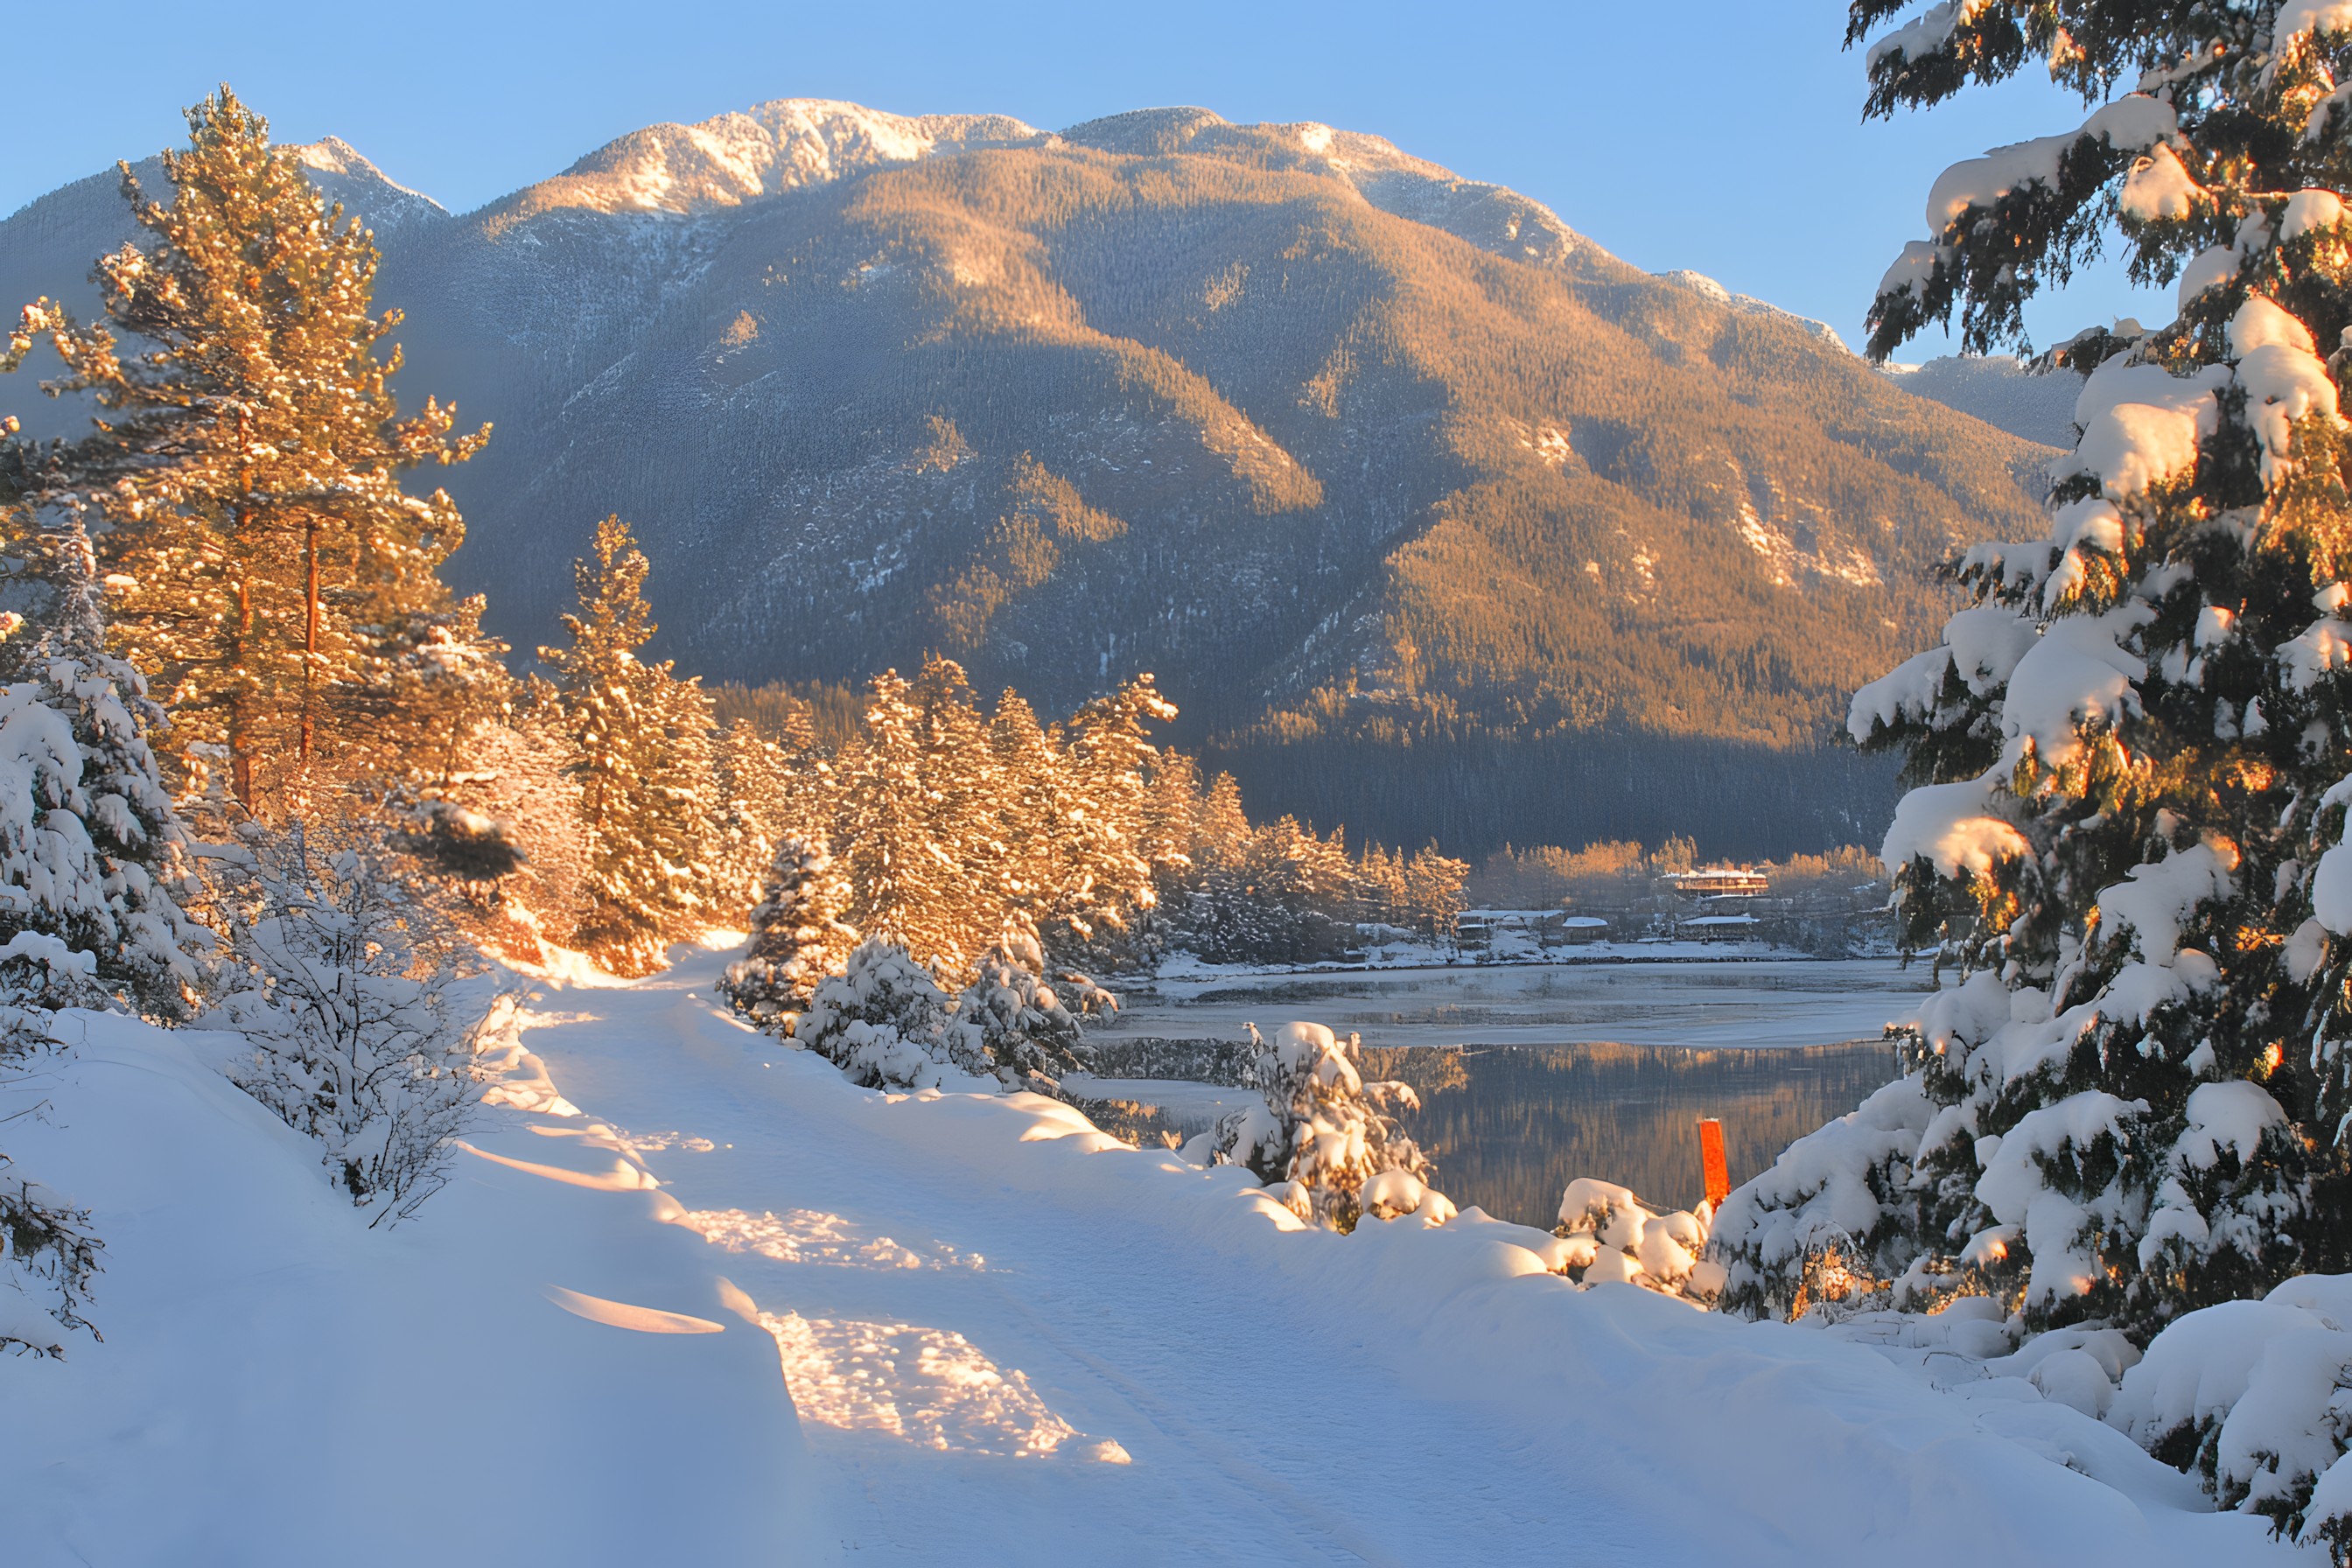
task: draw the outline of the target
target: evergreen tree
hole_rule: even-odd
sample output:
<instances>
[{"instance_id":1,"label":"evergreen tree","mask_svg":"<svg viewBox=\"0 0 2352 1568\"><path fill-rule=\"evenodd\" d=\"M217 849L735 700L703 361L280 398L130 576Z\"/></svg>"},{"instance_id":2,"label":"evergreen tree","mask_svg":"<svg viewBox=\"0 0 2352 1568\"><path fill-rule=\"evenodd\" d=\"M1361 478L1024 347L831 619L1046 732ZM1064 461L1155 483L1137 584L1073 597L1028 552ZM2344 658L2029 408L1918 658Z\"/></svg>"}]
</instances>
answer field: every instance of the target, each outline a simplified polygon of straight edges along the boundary
<instances>
[{"instance_id":1,"label":"evergreen tree","mask_svg":"<svg viewBox=\"0 0 2352 1568\"><path fill-rule=\"evenodd\" d=\"M1146 724L1172 721L1178 710L1158 694L1151 675L1146 674L1087 705L1069 721L1066 756L1077 803L1065 816L1060 832L1069 846L1066 868L1054 892L1048 929L1091 941L1106 926L1123 927L1129 910L1150 908L1156 896L1143 835L1148 781L1158 753L1146 735Z\"/></svg>"},{"instance_id":2,"label":"evergreen tree","mask_svg":"<svg viewBox=\"0 0 2352 1568\"><path fill-rule=\"evenodd\" d=\"M541 657L557 671L560 711L576 752L581 827L590 846L575 934L582 947L619 973L642 974L660 966L665 941L688 934L694 920L707 911L705 856L711 816L710 706L695 681L677 679L670 664L647 665L636 654L656 629L643 590L650 567L620 519L609 516L597 529L591 557L574 563L580 609L563 616L571 646L541 648Z\"/></svg>"},{"instance_id":3,"label":"evergreen tree","mask_svg":"<svg viewBox=\"0 0 2352 1568\"><path fill-rule=\"evenodd\" d=\"M278 815L319 787L401 760L401 739L436 732L444 690L416 667L423 649L456 641L478 649L478 606L455 602L437 572L463 538L462 519L443 491L418 500L399 488L404 471L470 458L488 431L452 440L453 413L431 399L404 417L388 384L401 356L378 351L400 316L373 313L377 253L367 231L322 202L295 153L269 145L267 123L226 89L189 111L190 147L163 155L172 202L151 202L123 164L123 190L144 237L97 262L106 321L84 327L46 299L28 308L6 358L10 368L44 336L68 371L45 391L89 395L101 413L89 437L37 449L17 443L5 455L9 487L38 503L87 496L104 510L106 565L128 584L117 612L119 633L172 713L177 761L199 785L213 752L226 757L234 796L250 811Z\"/></svg>"},{"instance_id":4,"label":"evergreen tree","mask_svg":"<svg viewBox=\"0 0 2352 1568\"><path fill-rule=\"evenodd\" d=\"M1150 761L1149 780L1141 810L1138 849L1151 868L1155 889L1155 904L1161 901L1158 890L1181 879L1193 867L1193 852L1200 840L1202 789L1198 763L1192 758L1170 747L1161 749Z\"/></svg>"},{"instance_id":5,"label":"evergreen tree","mask_svg":"<svg viewBox=\"0 0 2352 1568\"><path fill-rule=\"evenodd\" d=\"M582 825L583 784L558 689L536 674L509 686L512 700L471 741L459 771L441 773L436 782L392 799L402 827L394 842L411 857L410 873L439 882L452 894L444 904L488 943L527 962L545 963L547 942L570 941L582 908L593 849Z\"/></svg>"},{"instance_id":6,"label":"evergreen tree","mask_svg":"<svg viewBox=\"0 0 2352 1568\"><path fill-rule=\"evenodd\" d=\"M20 563L17 579L41 590L43 626L26 658L26 678L0 689L0 986L17 1001L47 1005L118 1005L159 1020L178 1021L189 1013L211 938L183 913L174 894L189 884L184 829L160 776L148 737L163 721L136 669L106 651L104 613L90 541L78 519L61 532L21 534L12 548Z\"/></svg>"},{"instance_id":7,"label":"evergreen tree","mask_svg":"<svg viewBox=\"0 0 2352 1568\"><path fill-rule=\"evenodd\" d=\"M1063 998L1045 979L1045 958L1034 935L1024 930L1011 930L980 954L975 979L958 999L955 1008L957 1022L977 1031L977 1043L1003 1085L1045 1093L1058 1093L1058 1077L1083 1067L1084 1029Z\"/></svg>"},{"instance_id":8,"label":"evergreen tree","mask_svg":"<svg viewBox=\"0 0 2352 1568\"><path fill-rule=\"evenodd\" d=\"M1456 933L1460 916L1466 905L1465 888L1469 868L1465 862L1444 856L1433 843L1406 861L1400 854L1390 860L1400 886L1399 910L1409 928L1441 942L1452 942Z\"/></svg>"},{"instance_id":9,"label":"evergreen tree","mask_svg":"<svg viewBox=\"0 0 2352 1568\"><path fill-rule=\"evenodd\" d=\"M1003 921L1013 848L1002 831L998 803L1005 787L988 742L988 724L976 708L964 670L952 660L933 657L926 660L908 693L916 714L913 740L919 775L928 786L924 826L932 861L951 872L951 891L935 915L935 950L928 953L937 973L962 975Z\"/></svg>"},{"instance_id":10,"label":"evergreen tree","mask_svg":"<svg viewBox=\"0 0 2352 1568\"><path fill-rule=\"evenodd\" d=\"M366 666L335 690L333 710L342 728L337 744L338 772L379 788L405 789L438 798L450 796L473 780L484 748L496 746L495 731L511 721L516 687L502 660L509 645L482 632L479 622L486 605L479 595L457 601L442 593L439 603L401 617L371 644Z\"/></svg>"},{"instance_id":11,"label":"evergreen tree","mask_svg":"<svg viewBox=\"0 0 2352 1568\"><path fill-rule=\"evenodd\" d=\"M1360 1043L1352 1033L1343 1041L1320 1024L1295 1023L1284 1026L1270 1044L1250 1030L1255 1048L1251 1077L1265 1102L1227 1115L1214 1131L1210 1152L1215 1163L1245 1165L1279 1193L1300 1217L1343 1231L1351 1230L1370 1205L1387 1217L1420 1205L1423 1187L1434 1177L1433 1163L1402 1130L1393 1111L1420 1107L1416 1092L1400 1081L1366 1082L1360 1072ZM1408 1180L1379 1180L1391 1172Z\"/></svg>"},{"instance_id":12,"label":"evergreen tree","mask_svg":"<svg viewBox=\"0 0 2352 1568\"><path fill-rule=\"evenodd\" d=\"M781 843L752 918L752 940L748 956L730 967L719 987L733 1006L763 1026L791 1031L793 1016L804 1011L818 984L828 975L841 971L858 936L842 919L849 895L824 847L789 837Z\"/></svg>"},{"instance_id":13,"label":"evergreen tree","mask_svg":"<svg viewBox=\"0 0 2352 1568\"><path fill-rule=\"evenodd\" d=\"M2022 342L2021 304L2117 228L2137 277L2178 284L2179 319L2162 329L2086 331L2051 357L2083 375L2076 451L2058 467L2047 540L1971 551L1958 570L1976 602L1951 618L1943 643L1856 695L1850 727L1865 745L1905 748L1912 781L1884 847L1908 939L1937 946L1958 976L1929 1000L1912 1042L1911 1075L1729 1202L1715 1237L1739 1306L1794 1301L1812 1278L1857 1300L1990 1293L2037 1325L2102 1317L2144 1337L2189 1308L2261 1293L2290 1273L2347 1262L2343 1028L2352 907L2331 906L2324 849L2340 835L2352 742L2352 624L2343 616L2352 558L2340 355L2321 361L2352 321L2352 264L2339 190L2352 132L2334 87L2352 47L2337 10L2307 5L2061 5L1997 1L1936 7L1872 47L1870 112L1935 102L2039 58L2096 109L2078 130L1998 150L1937 182L1930 237L1907 248L1873 307L1871 352L1882 357L1927 325L1954 318L1969 350ZM1894 0L1857 0L1850 41L1903 8Z\"/></svg>"},{"instance_id":14,"label":"evergreen tree","mask_svg":"<svg viewBox=\"0 0 2352 1568\"><path fill-rule=\"evenodd\" d=\"M840 802L834 840L844 847L843 867L851 889L850 923L870 939L903 950L937 973L952 973L966 962L958 936L965 916L955 905L961 891L957 866L931 836L937 792L923 770L920 738L921 720L905 679L890 669L872 679L863 733L842 759Z\"/></svg>"},{"instance_id":15,"label":"evergreen tree","mask_svg":"<svg viewBox=\"0 0 2352 1568\"><path fill-rule=\"evenodd\" d=\"M997 880L1009 917L1038 931L1046 921L1055 889L1066 884L1066 844L1056 826L1066 816L1068 786L1060 749L1027 701L1009 688L1000 696L986 733L991 767L1001 783L996 800L996 836L1005 847Z\"/></svg>"},{"instance_id":16,"label":"evergreen tree","mask_svg":"<svg viewBox=\"0 0 2352 1568\"><path fill-rule=\"evenodd\" d=\"M869 936L853 950L842 972L822 981L796 1028L795 1037L805 1047L836 1064L855 1081L864 1086L906 1088L973 1087L971 1079L993 1077L993 1067L979 1042L979 1031L952 1017L950 1002L924 966L899 946Z\"/></svg>"},{"instance_id":17,"label":"evergreen tree","mask_svg":"<svg viewBox=\"0 0 2352 1568\"><path fill-rule=\"evenodd\" d=\"M715 749L717 812L710 855L721 900L715 912L725 918L732 910L754 906L765 896L762 879L775 860L778 845L793 835L791 762L781 745L762 736L747 720L738 719L719 736Z\"/></svg>"}]
</instances>

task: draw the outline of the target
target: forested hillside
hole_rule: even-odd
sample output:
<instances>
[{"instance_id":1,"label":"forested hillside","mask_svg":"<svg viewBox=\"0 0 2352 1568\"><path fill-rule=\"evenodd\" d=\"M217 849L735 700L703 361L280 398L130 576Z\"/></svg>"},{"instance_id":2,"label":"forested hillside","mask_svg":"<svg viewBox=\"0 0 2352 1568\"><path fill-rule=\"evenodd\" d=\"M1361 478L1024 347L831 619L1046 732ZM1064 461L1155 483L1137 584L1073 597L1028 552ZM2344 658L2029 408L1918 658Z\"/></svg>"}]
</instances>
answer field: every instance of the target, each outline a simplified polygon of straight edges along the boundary
<instances>
[{"instance_id":1,"label":"forested hillside","mask_svg":"<svg viewBox=\"0 0 2352 1568\"><path fill-rule=\"evenodd\" d=\"M1906 393L1806 322L1620 262L1530 201L1322 125L1232 126L1202 110L1147 110L1047 135L1001 117L902 118L790 100L692 127L653 127L481 212L451 217L333 142L307 154L320 184L375 224L409 366L499 437L447 482L470 527L449 574L461 589L493 586L489 627L525 649L547 637L597 519L617 509L637 523L667 616L656 650L714 681L853 681L936 650L1062 711L1144 669L1184 709L1181 736L1237 773L1255 811L1294 811L1391 843L1442 837L1451 850L1690 831L1717 853L1819 847L1875 826L1893 800L1884 764L1822 749L1845 689L1927 642L1949 601L1928 570L1959 543L2032 531L2041 447ZM128 222L109 175L57 193L0 226L0 291L67 297Z\"/></svg>"}]
</instances>

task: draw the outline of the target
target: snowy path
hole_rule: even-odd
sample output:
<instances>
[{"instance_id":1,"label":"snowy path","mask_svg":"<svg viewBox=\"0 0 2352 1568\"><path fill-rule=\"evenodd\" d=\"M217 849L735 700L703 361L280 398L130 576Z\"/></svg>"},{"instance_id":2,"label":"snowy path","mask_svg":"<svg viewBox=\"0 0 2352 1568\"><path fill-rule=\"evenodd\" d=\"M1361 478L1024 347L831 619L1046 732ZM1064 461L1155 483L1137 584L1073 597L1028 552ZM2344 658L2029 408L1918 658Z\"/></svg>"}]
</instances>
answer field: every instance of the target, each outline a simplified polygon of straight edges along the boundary
<instances>
[{"instance_id":1,"label":"snowy path","mask_svg":"<svg viewBox=\"0 0 2352 1568\"><path fill-rule=\"evenodd\" d=\"M542 984L521 1039L584 1117L530 1116L551 1163L612 1170L613 1151L576 1133L596 1121L663 1186L656 1209L710 1237L709 1263L780 1330L779 1341L838 1548L863 1560L967 1563L1055 1561L1465 1563L2284 1562L2250 1521L2178 1512L2194 1498L2118 1436L2055 1406L2032 1412L2035 1450L1999 1436L1970 1405L1921 1387L1867 1351L1797 1330L1737 1326L1621 1286L1579 1294L1472 1224L1372 1226L1352 1237L1295 1232L1237 1177L1114 1146L1062 1109L1033 1099L893 1098L852 1089L828 1065L752 1035L704 1003L724 959L681 950L672 973L627 988ZM708 1302L646 1303L720 1317Z\"/></svg>"}]
</instances>

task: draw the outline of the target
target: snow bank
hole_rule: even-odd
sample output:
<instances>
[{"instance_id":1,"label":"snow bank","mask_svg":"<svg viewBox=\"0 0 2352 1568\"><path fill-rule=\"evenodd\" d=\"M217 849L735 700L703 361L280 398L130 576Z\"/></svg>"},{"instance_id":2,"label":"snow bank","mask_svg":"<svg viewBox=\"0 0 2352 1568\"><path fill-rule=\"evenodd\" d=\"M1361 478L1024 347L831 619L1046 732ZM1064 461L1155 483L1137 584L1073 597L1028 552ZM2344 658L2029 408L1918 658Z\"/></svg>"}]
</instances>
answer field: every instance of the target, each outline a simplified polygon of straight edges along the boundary
<instances>
[{"instance_id":1,"label":"snow bank","mask_svg":"<svg viewBox=\"0 0 2352 1568\"><path fill-rule=\"evenodd\" d=\"M2035 1385L2020 1370L2002 1405L1981 1408L1922 1384L1869 1350L1805 1328L1735 1321L1646 1289L1606 1283L1579 1290L1560 1272L1600 1238L1553 1237L1469 1210L1441 1224L1417 1215L1360 1225L1349 1236L1308 1226L1236 1167L1200 1168L1161 1151L1135 1151L1035 1096L864 1094L813 1057L786 1049L747 1073L710 1068L757 1121L791 1139L842 1139L866 1164L935 1194L984 1192L991 1213L1017 1214L1022 1248L1040 1248L1107 1289L1090 1258L1160 1259L1117 1293L1120 1310L1206 1353L1204 1302L1193 1293L1169 1301L1159 1268L1214 1281L1221 1312L1361 1347L1358 1384L1318 1384L1309 1400L1276 1382L1260 1397L1349 1430L1429 1422L1439 1410L1463 1410L1484 1439L1533 1451L1574 1493L1521 1500L1518 1509L1570 1508L1586 1521L1580 1539L1608 1560L1795 1564L1883 1558L1920 1563L2255 1563L2270 1552L2260 1521L2200 1516L2194 1487L2070 1404L2090 1394L2082 1365L2056 1361ZM1151 1417L1113 1433L1147 1475L1196 1421L1231 1422L1160 1387L1134 1393ZM1350 1550L1370 1560L1398 1554L1394 1542L1362 1521L1384 1516L1360 1489L1346 1489L1363 1510ZM1706 1476L1707 1507L1689 1510L1681 1477ZM889 1277L913 1289L953 1271L898 1268ZM1481 1550L1465 1535L1452 1548L1466 1559ZM1034 1375L1040 1396L1070 1397ZM1084 1541L1102 1525L1071 1521Z\"/></svg>"},{"instance_id":2,"label":"snow bank","mask_svg":"<svg viewBox=\"0 0 2352 1568\"><path fill-rule=\"evenodd\" d=\"M680 1231L650 1223L646 1190L596 1191L463 1155L455 1180L405 1226L376 1231L317 1178L317 1150L231 1086L215 1066L244 1048L238 1037L162 1031L118 1016L65 1013L59 1032L81 1043L42 1081L0 1089L0 1116L46 1099L49 1116L12 1122L10 1145L93 1215L108 1250L90 1314L105 1342L71 1344L63 1363L0 1358L0 1477L11 1564L300 1564L801 1561L830 1555L794 1415L767 1334L724 1310L710 1265L719 1257ZM578 1130L578 1117L488 1111L475 1140L528 1164L582 1165L610 1155L532 1132ZM550 1293L624 1309L621 1327L561 1307ZM664 1315L693 1319L722 1331L633 1332Z\"/></svg>"}]
</instances>

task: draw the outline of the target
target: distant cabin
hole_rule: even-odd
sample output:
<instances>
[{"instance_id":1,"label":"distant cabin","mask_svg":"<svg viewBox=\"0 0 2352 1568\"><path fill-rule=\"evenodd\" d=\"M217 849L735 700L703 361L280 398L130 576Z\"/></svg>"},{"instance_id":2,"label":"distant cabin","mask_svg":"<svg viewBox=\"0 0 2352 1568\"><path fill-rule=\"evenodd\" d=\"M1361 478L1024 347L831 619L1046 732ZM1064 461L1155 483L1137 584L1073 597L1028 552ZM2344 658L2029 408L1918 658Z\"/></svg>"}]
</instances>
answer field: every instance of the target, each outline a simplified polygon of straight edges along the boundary
<instances>
[{"instance_id":1,"label":"distant cabin","mask_svg":"<svg viewBox=\"0 0 2352 1568\"><path fill-rule=\"evenodd\" d=\"M1604 940L1610 922L1605 919L1586 915L1566 915L1559 919L1555 928L1560 941L1568 944L1580 944Z\"/></svg>"},{"instance_id":2,"label":"distant cabin","mask_svg":"<svg viewBox=\"0 0 2352 1568\"><path fill-rule=\"evenodd\" d=\"M1748 914L1726 915L1715 914L1685 919L1676 922L1676 934L1706 942L1744 941L1751 939L1759 923L1756 916Z\"/></svg>"}]
</instances>

